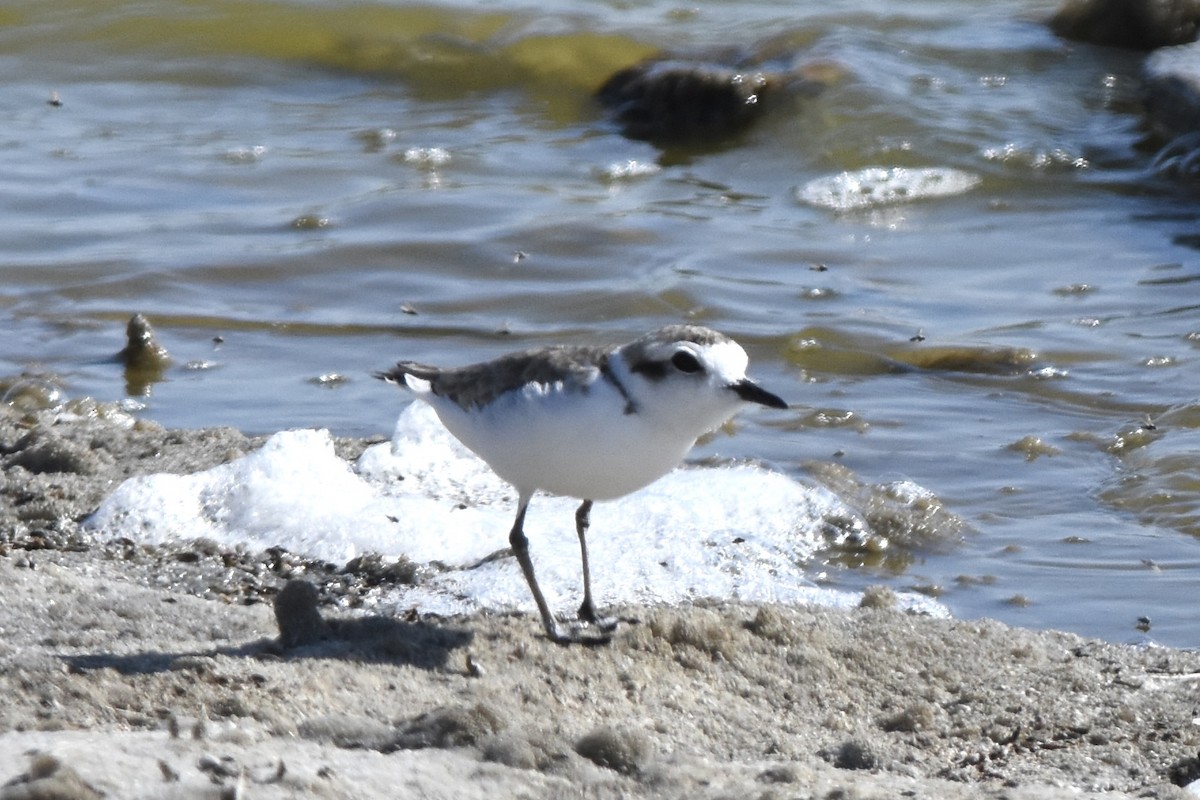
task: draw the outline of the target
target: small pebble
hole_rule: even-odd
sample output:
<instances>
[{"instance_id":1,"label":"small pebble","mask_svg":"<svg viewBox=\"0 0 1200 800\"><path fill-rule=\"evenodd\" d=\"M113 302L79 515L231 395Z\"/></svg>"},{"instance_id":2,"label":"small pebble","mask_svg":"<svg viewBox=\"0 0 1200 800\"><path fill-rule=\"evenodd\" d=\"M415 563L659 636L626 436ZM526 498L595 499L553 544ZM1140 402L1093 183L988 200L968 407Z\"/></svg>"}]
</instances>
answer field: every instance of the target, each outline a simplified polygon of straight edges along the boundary
<instances>
[{"instance_id":1,"label":"small pebble","mask_svg":"<svg viewBox=\"0 0 1200 800\"><path fill-rule=\"evenodd\" d=\"M329 634L328 623L322 618L318 609L318 591L311 583L301 580L290 580L275 598L274 609L276 620L280 630L280 640L283 647L289 649L313 644L322 640Z\"/></svg>"}]
</instances>

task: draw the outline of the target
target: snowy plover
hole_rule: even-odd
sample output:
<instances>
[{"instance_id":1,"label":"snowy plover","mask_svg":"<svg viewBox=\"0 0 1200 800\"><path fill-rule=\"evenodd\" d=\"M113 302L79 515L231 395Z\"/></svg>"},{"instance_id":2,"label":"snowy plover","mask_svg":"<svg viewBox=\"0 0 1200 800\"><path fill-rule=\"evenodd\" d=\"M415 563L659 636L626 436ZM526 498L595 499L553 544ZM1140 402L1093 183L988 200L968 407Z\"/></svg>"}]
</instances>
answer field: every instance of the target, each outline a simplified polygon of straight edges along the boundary
<instances>
[{"instance_id":1,"label":"snowy plover","mask_svg":"<svg viewBox=\"0 0 1200 800\"><path fill-rule=\"evenodd\" d=\"M694 325L673 325L654 331L624 346L558 346L520 351L486 362L458 368L440 368L407 361L375 376L410 389L431 406L448 430L517 490L519 500L509 541L538 607L548 638L558 643L607 641L617 622L598 618L592 600L586 538L592 501L617 498L646 486L678 465L700 436L722 424L747 402L782 409L788 404L746 377L748 358L742 347L721 333ZM528 504L536 490L582 499L575 516L581 550L584 597L577 616L600 633L586 632L577 625L562 633L537 583L523 526Z\"/></svg>"}]
</instances>

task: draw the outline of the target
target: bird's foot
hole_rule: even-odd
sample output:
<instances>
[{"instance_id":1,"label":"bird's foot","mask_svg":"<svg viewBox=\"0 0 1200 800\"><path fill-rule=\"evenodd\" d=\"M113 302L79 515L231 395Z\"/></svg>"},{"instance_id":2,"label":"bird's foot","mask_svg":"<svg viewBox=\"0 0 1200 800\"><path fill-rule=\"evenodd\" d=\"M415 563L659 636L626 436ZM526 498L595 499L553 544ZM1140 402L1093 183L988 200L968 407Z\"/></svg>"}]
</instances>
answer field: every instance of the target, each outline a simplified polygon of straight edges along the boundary
<instances>
[{"instance_id":1,"label":"bird's foot","mask_svg":"<svg viewBox=\"0 0 1200 800\"><path fill-rule=\"evenodd\" d=\"M627 621L618 617L604 617L592 616L590 619L581 617L577 624L582 627L583 626L608 634L614 633L622 622Z\"/></svg>"},{"instance_id":2,"label":"bird's foot","mask_svg":"<svg viewBox=\"0 0 1200 800\"><path fill-rule=\"evenodd\" d=\"M581 623L585 623L601 631L608 633L614 632L621 623L638 624L637 618L613 616L609 617L602 617L597 614L593 605L585 600L578 610L578 618Z\"/></svg>"},{"instance_id":3,"label":"bird's foot","mask_svg":"<svg viewBox=\"0 0 1200 800\"><path fill-rule=\"evenodd\" d=\"M589 646L609 644L621 623L637 624L639 620L632 617L601 617L596 614L593 607L586 602L580 607L578 620L573 622L562 622L547 614L543 616L543 623L547 638L559 645L570 645L575 644Z\"/></svg>"},{"instance_id":4,"label":"bird's foot","mask_svg":"<svg viewBox=\"0 0 1200 800\"><path fill-rule=\"evenodd\" d=\"M586 623L576 623L565 626L556 625L553 630L547 630L547 635L550 640L559 645L573 645L596 646L609 644L616 629L615 619L611 628L602 628Z\"/></svg>"}]
</instances>

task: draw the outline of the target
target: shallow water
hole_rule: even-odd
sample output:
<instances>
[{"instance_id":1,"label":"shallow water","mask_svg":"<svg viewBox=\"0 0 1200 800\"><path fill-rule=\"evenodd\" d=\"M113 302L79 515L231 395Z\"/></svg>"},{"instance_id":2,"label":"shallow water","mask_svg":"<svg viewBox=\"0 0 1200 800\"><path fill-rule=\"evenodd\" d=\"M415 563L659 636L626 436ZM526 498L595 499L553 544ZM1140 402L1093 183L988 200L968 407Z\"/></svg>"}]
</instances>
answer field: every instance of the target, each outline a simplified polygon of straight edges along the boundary
<instances>
[{"instance_id":1,"label":"shallow water","mask_svg":"<svg viewBox=\"0 0 1200 800\"><path fill-rule=\"evenodd\" d=\"M5 330L0 375L33 369L58 375L68 396L134 397L146 416L172 426L232 425L254 432L317 426L352 435L388 435L404 398L367 375L401 357L456 364L543 342L622 341L664 323L691 319L725 330L748 346L756 378L795 404L790 412L755 411L697 449L696 457L757 457L790 474L829 481L837 463L867 489L906 479L935 493L969 530L917 529L883 553L837 553L809 568L828 585L852 588L880 581L937 595L956 613L1138 641L1137 618L1150 617L1149 639L1187 647L1199 644L1195 598L1200 552L1200 285L1194 188L1155 175L1136 103L1139 56L1059 41L1038 22L1054 4L1026 2L826 3L811 9L758 2L403 5L199 0L187 3L10 2L0 14L7 124L0 133L0 309ZM588 96L611 72L657 50L726 46L733 43L841 76L820 94L786 103L743 137L718 149L666 151L621 137ZM811 188L841 185L871 169L950 170L972 177L959 194L837 210L812 200ZM133 312L149 316L176 363L147 386L129 385L114 355Z\"/></svg>"}]
</instances>

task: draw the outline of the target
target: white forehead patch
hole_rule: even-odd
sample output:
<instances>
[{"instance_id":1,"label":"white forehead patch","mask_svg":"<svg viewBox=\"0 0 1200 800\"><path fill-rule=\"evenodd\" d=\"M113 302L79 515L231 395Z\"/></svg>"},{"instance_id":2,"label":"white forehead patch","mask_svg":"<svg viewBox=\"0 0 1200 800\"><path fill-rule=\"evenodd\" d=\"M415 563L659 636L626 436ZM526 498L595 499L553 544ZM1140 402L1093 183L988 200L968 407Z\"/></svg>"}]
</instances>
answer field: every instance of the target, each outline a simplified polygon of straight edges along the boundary
<instances>
[{"instance_id":1,"label":"white forehead patch","mask_svg":"<svg viewBox=\"0 0 1200 800\"><path fill-rule=\"evenodd\" d=\"M708 360L716 374L729 381L734 381L744 379L748 362L748 356L743 348L733 340L727 340L704 348L708 353Z\"/></svg>"}]
</instances>

